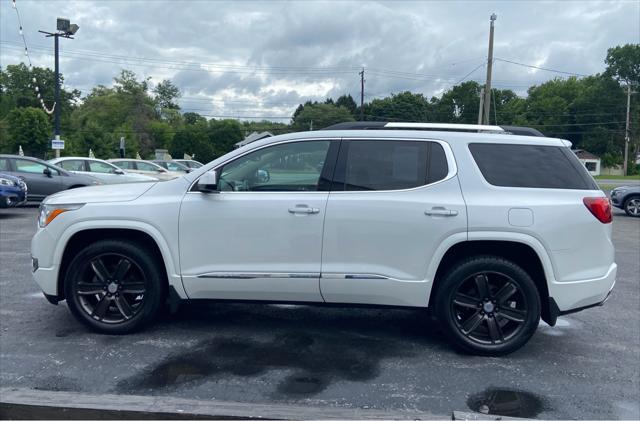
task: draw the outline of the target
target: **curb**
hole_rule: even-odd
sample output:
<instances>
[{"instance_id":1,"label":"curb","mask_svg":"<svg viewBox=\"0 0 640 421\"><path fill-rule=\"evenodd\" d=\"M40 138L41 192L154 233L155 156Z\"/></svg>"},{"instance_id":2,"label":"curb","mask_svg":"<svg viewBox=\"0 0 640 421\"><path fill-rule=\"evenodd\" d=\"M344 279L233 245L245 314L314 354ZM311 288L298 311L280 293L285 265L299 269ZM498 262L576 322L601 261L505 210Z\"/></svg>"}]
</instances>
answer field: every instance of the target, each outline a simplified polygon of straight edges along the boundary
<instances>
[{"instance_id":1,"label":"curb","mask_svg":"<svg viewBox=\"0 0 640 421\"><path fill-rule=\"evenodd\" d=\"M400 419L423 420L451 420L451 416L446 416L417 411L389 411L355 408L316 407L275 404L259 404L211 401L176 398L168 396L145 396L108 394L96 395L82 393L38 390L23 388L0 388L0 419L14 418L85 419L89 418L112 419L117 418L140 419L316 419ZM99 416L101 412L108 412Z\"/></svg>"}]
</instances>

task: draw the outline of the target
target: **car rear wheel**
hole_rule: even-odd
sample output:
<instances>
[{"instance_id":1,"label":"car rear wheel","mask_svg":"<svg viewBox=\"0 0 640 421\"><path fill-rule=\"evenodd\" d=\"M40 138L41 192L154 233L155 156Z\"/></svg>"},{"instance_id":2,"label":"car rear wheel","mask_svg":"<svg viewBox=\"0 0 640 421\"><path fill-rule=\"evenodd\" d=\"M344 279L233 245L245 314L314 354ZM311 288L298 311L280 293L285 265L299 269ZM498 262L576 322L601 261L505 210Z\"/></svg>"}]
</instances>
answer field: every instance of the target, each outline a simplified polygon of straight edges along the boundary
<instances>
[{"instance_id":1,"label":"car rear wheel","mask_svg":"<svg viewBox=\"0 0 640 421\"><path fill-rule=\"evenodd\" d=\"M631 196L625 200L624 209L627 215L634 217L640 217L640 196Z\"/></svg>"},{"instance_id":2,"label":"car rear wheel","mask_svg":"<svg viewBox=\"0 0 640 421\"><path fill-rule=\"evenodd\" d=\"M443 327L446 335L454 345L466 352L480 355L499 356L515 351L529 340L537 328L540 317L540 298L536 287L530 276L521 268L509 260L491 256L470 258L462 262L446 274L438 285L434 298L435 313Z\"/></svg>"},{"instance_id":3,"label":"car rear wheel","mask_svg":"<svg viewBox=\"0 0 640 421\"><path fill-rule=\"evenodd\" d=\"M103 240L92 244L82 250L73 260L69 266L65 280L65 294L69 308L76 318L91 328L102 333L119 334L127 333L139 329L154 319L162 305L165 295L163 276L156 258L135 242L115 240Z\"/></svg>"}]
</instances>

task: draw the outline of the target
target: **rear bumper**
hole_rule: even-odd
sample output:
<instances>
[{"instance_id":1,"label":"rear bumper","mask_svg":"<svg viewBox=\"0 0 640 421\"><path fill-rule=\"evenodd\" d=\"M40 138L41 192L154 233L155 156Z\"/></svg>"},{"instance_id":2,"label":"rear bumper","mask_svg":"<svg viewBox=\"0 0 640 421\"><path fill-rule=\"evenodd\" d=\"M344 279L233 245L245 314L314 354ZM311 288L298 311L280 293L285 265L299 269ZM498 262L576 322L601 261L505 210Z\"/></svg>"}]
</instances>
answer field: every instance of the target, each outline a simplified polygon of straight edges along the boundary
<instances>
[{"instance_id":1,"label":"rear bumper","mask_svg":"<svg viewBox=\"0 0 640 421\"><path fill-rule=\"evenodd\" d=\"M556 304L558 315L566 314L578 311L604 303L610 294L615 284L617 269L617 265L613 262L604 276L592 279L569 282L554 282L549 285L549 293L550 297Z\"/></svg>"}]
</instances>

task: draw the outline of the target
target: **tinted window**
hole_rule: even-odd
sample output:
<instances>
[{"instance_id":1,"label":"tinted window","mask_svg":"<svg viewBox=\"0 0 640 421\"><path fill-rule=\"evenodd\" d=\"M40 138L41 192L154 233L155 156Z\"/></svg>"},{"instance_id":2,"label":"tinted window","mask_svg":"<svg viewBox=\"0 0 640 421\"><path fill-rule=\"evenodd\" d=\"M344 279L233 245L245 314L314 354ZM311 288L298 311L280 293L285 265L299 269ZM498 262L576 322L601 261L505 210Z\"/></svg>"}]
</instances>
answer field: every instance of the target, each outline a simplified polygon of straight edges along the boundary
<instances>
[{"instance_id":1,"label":"tinted window","mask_svg":"<svg viewBox=\"0 0 640 421\"><path fill-rule=\"evenodd\" d=\"M5 158L0 158L0 171L9 171L10 169L9 164L9 160Z\"/></svg>"},{"instance_id":2,"label":"tinted window","mask_svg":"<svg viewBox=\"0 0 640 421\"><path fill-rule=\"evenodd\" d=\"M272 146L261 149L243 156L223 167L220 172L219 189L225 191L317 191L322 171L330 145L330 141L305 141Z\"/></svg>"},{"instance_id":3,"label":"tinted window","mask_svg":"<svg viewBox=\"0 0 640 421\"><path fill-rule=\"evenodd\" d=\"M423 141L380 140L352 140L343 142L336 174L336 189L353 191L358 190L397 190L417 187L443 179L447 174L448 168L443 148L438 143Z\"/></svg>"},{"instance_id":4,"label":"tinted window","mask_svg":"<svg viewBox=\"0 0 640 421\"><path fill-rule=\"evenodd\" d=\"M483 144L470 144L469 147L473 156L485 179L492 185L507 187L549 188L568 189L599 189L595 183L573 153L566 147L531 145Z\"/></svg>"},{"instance_id":5,"label":"tinted window","mask_svg":"<svg viewBox=\"0 0 640 421\"><path fill-rule=\"evenodd\" d=\"M91 172L100 173L114 173L115 169L114 167L106 163L105 163L98 161L88 161L90 170Z\"/></svg>"},{"instance_id":6,"label":"tinted window","mask_svg":"<svg viewBox=\"0 0 640 421\"><path fill-rule=\"evenodd\" d=\"M55 164L60 167L61 167L66 170L71 171L85 171L84 166L84 162L81 160L66 160Z\"/></svg>"}]
</instances>

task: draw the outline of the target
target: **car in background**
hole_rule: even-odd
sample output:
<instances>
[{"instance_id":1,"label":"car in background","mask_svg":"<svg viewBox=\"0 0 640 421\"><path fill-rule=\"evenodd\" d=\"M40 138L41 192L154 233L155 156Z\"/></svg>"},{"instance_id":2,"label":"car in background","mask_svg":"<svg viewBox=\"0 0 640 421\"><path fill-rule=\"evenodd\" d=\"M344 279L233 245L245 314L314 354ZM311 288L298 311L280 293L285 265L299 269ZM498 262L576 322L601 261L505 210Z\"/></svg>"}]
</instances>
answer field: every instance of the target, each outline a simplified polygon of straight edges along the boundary
<instances>
[{"instance_id":1,"label":"car in background","mask_svg":"<svg viewBox=\"0 0 640 421\"><path fill-rule=\"evenodd\" d=\"M126 171L131 173L135 173L150 176L164 181L169 180L183 176L184 172L175 172L167 170L159 165L149 161L137 159L128 159L123 158L119 159L110 159L107 161Z\"/></svg>"},{"instance_id":2,"label":"car in background","mask_svg":"<svg viewBox=\"0 0 640 421\"><path fill-rule=\"evenodd\" d=\"M613 206L625 211L627 215L634 217L640 217L640 185L635 185L633 186L623 186L615 188L611 191L611 201Z\"/></svg>"},{"instance_id":3,"label":"car in background","mask_svg":"<svg viewBox=\"0 0 640 421\"><path fill-rule=\"evenodd\" d=\"M79 174L90 175L100 180L106 184L111 184L137 182L150 182L157 181L157 178L135 173L129 173L106 161L94 158L78 157L65 157L49 160L48 162L58 166L70 172Z\"/></svg>"},{"instance_id":4,"label":"car in background","mask_svg":"<svg viewBox=\"0 0 640 421\"><path fill-rule=\"evenodd\" d=\"M59 167L36 158L14 155L0 155L0 172L8 174L21 179L27 184L29 192L29 201L41 201L46 197L59 191L82 187L104 184L94 177L84 175L71 173Z\"/></svg>"},{"instance_id":5,"label":"car in background","mask_svg":"<svg viewBox=\"0 0 640 421\"><path fill-rule=\"evenodd\" d=\"M192 171L192 169L181 163L176 162L171 160L154 160L150 162L153 162L157 164L170 171L188 173Z\"/></svg>"},{"instance_id":6,"label":"car in background","mask_svg":"<svg viewBox=\"0 0 640 421\"><path fill-rule=\"evenodd\" d=\"M7 208L21 205L27 201L27 187L25 182L18 178L4 173L0 173L0 208Z\"/></svg>"},{"instance_id":7,"label":"car in background","mask_svg":"<svg viewBox=\"0 0 640 421\"><path fill-rule=\"evenodd\" d=\"M197 161L188 159L174 159L173 161L179 163L188 167L188 168L195 169L199 168L204 165L203 164Z\"/></svg>"}]
</instances>

